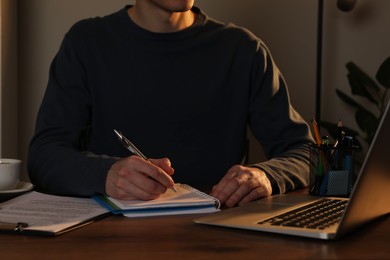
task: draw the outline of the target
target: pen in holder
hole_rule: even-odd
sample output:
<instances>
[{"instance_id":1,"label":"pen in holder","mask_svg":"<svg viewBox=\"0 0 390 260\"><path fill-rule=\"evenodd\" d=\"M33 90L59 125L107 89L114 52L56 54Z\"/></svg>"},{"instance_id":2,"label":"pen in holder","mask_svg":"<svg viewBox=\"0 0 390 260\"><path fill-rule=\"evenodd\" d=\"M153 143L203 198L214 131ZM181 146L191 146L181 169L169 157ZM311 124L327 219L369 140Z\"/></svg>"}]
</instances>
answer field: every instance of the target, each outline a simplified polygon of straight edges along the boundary
<instances>
[{"instance_id":1,"label":"pen in holder","mask_svg":"<svg viewBox=\"0 0 390 260\"><path fill-rule=\"evenodd\" d=\"M323 137L321 145L311 145L310 150L311 163L310 166L310 188L309 192L311 195L328 196L349 196L352 190L355 181L354 160L353 138L349 136L345 136L335 146L329 143L328 139L324 138Z\"/></svg>"}]
</instances>

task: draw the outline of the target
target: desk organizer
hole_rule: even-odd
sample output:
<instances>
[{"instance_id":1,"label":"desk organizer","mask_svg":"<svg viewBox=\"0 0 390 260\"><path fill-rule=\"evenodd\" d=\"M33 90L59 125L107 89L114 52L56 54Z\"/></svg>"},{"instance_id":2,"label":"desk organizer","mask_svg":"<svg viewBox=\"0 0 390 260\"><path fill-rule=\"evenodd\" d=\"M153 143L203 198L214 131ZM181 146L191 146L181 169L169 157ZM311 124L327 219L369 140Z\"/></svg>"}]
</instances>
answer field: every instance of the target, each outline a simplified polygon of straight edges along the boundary
<instances>
[{"instance_id":1,"label":"desk organizer","mask_svg":"<svg viewBox=\"0 0 390 260\"><path fill-rule=\"evenodd\" d=\"M355 181L354 160L353 138L347 136L337 145L333 145L328 143L324 143L320 145L311 145L310 150L311 163L310 166L310 186L309 193L312 195L327 196L339 196L348 197L352 190Z\"/></svg>"}]
</instances>

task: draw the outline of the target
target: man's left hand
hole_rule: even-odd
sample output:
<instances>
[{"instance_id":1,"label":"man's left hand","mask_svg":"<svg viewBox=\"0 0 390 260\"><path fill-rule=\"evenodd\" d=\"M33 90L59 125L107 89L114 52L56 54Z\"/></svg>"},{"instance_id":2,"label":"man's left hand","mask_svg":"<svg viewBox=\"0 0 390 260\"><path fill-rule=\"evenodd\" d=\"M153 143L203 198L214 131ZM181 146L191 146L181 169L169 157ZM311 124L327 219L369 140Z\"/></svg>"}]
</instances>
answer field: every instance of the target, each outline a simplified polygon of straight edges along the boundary
<instances>
[{"instance_id":1,"label":"man's left hand","mask_svg":"<svg viewBox=\"0 0 390 260\"><path fill-rule=\"evenodd\" d=\"M272 193L272 189L271 182L263 171L257 168L253 167L247 167L239 165L235 165L230 169L217 185L214 186L211 192L211 195L219 199L221 203L229 207L233 207L237 205L243 205L260 198L270 196Z\"/></svg>"}]
</instances>

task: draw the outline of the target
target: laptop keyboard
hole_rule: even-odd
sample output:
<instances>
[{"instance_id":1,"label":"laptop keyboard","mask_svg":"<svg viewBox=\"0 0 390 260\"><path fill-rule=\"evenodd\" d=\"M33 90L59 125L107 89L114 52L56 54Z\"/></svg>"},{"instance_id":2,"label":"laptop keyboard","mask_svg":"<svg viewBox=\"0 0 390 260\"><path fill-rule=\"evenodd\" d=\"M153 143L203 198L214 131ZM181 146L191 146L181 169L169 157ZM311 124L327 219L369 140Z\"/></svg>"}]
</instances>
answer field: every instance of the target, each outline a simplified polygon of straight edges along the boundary
<instances>
[{"instance_id":1,"label":"laptop keyboard","mask_svg":"<svg viewBox=\"0 0 390 260\"><path fill-rule=\"evenodd\" d=\"M283 226L296 227L308 228L313 229L324 229L330 226L339 222L346 206L349 200L344 200L332 198L324 198L309 204L287 212L265 220L258 223L259 224L266 224Z\"/></svg>"}]
</instances>

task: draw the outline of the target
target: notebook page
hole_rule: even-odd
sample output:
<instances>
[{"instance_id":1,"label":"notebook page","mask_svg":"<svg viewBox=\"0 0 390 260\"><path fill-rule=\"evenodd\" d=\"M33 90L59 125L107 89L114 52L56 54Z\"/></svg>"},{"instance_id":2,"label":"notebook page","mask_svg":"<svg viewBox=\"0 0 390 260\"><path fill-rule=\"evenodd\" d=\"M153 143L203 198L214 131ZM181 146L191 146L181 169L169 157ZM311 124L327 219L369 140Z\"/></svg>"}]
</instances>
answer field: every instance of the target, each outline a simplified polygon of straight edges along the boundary
<instances>
[{"instance_id":1,"label":"notebook page","mask_svg":"<svg viewBox=\"0 0 390 260\"><path fill-rule=\"evenodd\" d=\"M171 189L167 189L167 192L163 194L158 198L154 200L147 201L139 200L120 200L109 197L107 198L122 210L139 209L167 208L174 207L185 207L205 205L216 205L219 209L219 201L215 198L185 184L180 184L176 183L175 186L177 192L172 191Z\"/></svg>"}]
</instances>

